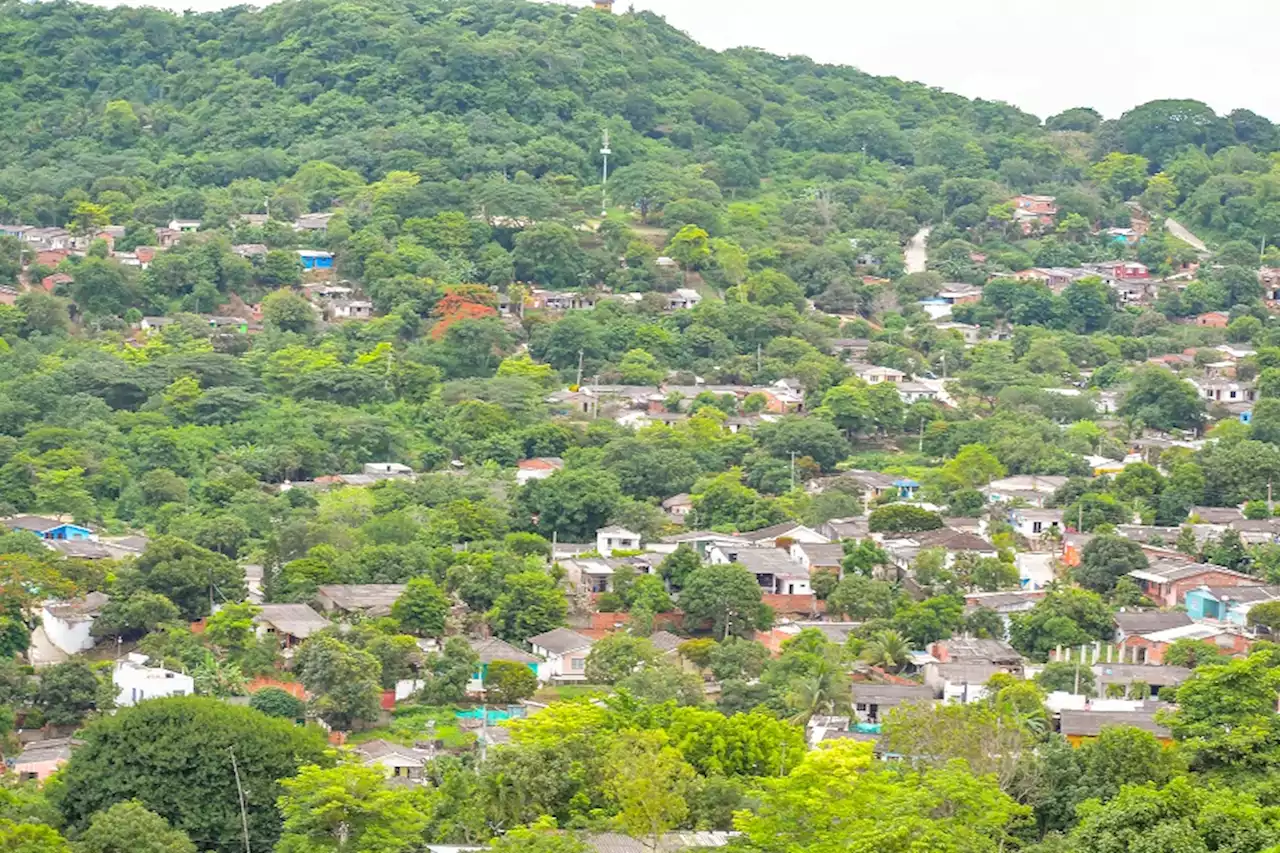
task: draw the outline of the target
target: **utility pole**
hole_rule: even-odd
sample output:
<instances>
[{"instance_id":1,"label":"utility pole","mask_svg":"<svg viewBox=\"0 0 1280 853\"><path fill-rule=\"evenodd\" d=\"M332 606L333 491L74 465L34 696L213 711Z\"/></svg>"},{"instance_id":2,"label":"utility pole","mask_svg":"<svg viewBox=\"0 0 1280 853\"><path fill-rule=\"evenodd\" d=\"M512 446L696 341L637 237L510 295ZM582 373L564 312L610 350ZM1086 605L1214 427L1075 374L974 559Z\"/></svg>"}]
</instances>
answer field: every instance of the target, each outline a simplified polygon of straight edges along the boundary
<instances>
[{"instance_id":1,"label":"utility pole","mask_svg":"<svg viewBox=\"0 0 1280 853\"><path fill-rule=\"evenodd\" d=\"M762 368L762 346L759 342L757 345L757 373L761 372Z\"/></svg>"},{"instance_id":2,"label":"utility pole","mask_svg":"<svg viewBox=\"0 0 1280 853\"><path fill-rule=\"evenodd\" d=\"M923 454L923 435L924 431L925 419L922 417L920 421L919 432L919 439L918 452Z\"/></svg>"},{"instance_id":3,"label":"utility pole","mask_svg":"<svg viewBox=\"0 0 1280 853\"><path fill-rule=\"evenodd\" d=\"M795 485L795 460L796 456L795 451L790 451L790 486L793 491Z\"/></svg>"},{"instance_id":4,"label":"utility pole","mask_svg":"<svg viewBox=\"0 0 1280 853\"><path fill-rule=\"evenodd\" d=\"M580 348L579 354L576 385L581 388L583 368L584 350Z\"/></svg>"},{"instance_id":5,"label":"utility pole","mask_svg":"<svg viewBox=\"0 0 1280 853\"><path fill-rule=\"evenodd\" d=\"M599 152L603 156L602 177L602 218L607 217L607 190L608 168L608 157L612 153L609 144L609 135L607 127L603 133L603 145Z\"/></svg>"},{"instance_id":6,"label":"utility pole","mask_svg":"<svg viewBox=\"0 0 1280 853\"><path fill-rule=\"evenodd\" d=\"M240 777L238 771L238 766L233 747L228 747L231 758L232 764L237 790L242 820L244 847L246 853L252 853L250 842L249 829L244 793Z\"/></svg>"}]
</instances>

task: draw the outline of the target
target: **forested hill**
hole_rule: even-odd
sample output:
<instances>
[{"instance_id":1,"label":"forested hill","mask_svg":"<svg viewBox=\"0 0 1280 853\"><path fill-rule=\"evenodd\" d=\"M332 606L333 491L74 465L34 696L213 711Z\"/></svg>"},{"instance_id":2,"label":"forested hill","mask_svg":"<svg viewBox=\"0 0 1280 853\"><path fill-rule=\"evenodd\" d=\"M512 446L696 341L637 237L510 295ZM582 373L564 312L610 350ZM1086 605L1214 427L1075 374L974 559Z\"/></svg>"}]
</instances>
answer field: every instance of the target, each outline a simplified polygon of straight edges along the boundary
<instances>
[{"instance_id":1,"label":"forested hill","mask_svg":"<svg viewBox=\"0 0 1280 853\"><path fill-rule=\"evenodd\" d=\"M1056 195L1062 214L1078 213L1094 226L1127 225L1126 200L1138 196L1148 210L1172 210L1209 235L1249 239L1280 232L1280 207L1269 201L1269 153L1280 144L1271 122L1243 109L1221 118L1196 101L1153 102L1105 124L1091 109L1072 110L1045 122L1006 104L971 100L915 84L753 50L708 51L652 14L617 14L516 1L303 0L199 15L57 3L0 2L0 98L9 118L0 129L0 221L65 225L79 201L106 202L115 224L161 224L174 215L213 222L256 209L305 163L327 161L373 182L394 171L415 172L421 181L404 201L405 216L463 209L531 219L594 209L598 196L600 132L608 128L618 180L615 202L660 206L666 199L716 204L745 196L760 201L769 224L806 244L862 231L863 250L906 236L921 224L946 221L966 236L1015 191ZM1031 248L1002 264L1080 262L1080 252ZM325 210L348 186L302 187L300 206ZM979 280L997 270L956 270L945 274ZM685 209L683 219L707 227L707 211Z\"/></svg>"},{"instance_id":2,"label":"forested hill","mask_svg":"<svg viewBox=\"0 0 1280 853\"><path fill-rule=\"evenodd\" d=\"M181 17L150 9L106 9L62 3L4 3L0 97L18 120L7 122L3 134L6 194L51 180L50 190L108 171L130 171L198 184L241 177L278 178L308 159L334 158L374 176L393 168L422 167L463 175L502 168L565 174L591 181L601 126L613 128L616 165L623 166L644 151L646 136L705 157L728 139L754 153L766 150L854 152L866 144L871 156L909 163L914 151L902 131L953 120L970 133L1012 135L1034 129L1038 121L1007 106L969 101L920 86L753 51L711 52L650 14L618 15L519 2L307 1ZM103 113L109 101L128 100L143 122L139 134L121 133Z\"/></svg>"}]
</instances>

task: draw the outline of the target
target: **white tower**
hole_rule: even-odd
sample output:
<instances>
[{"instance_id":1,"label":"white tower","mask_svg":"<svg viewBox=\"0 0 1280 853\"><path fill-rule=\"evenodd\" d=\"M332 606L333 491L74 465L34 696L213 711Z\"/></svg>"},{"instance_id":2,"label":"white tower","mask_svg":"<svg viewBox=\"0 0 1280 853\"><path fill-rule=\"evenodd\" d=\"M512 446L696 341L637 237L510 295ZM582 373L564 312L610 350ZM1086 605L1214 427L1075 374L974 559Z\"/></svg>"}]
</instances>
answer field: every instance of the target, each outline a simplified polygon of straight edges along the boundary
<instances>
[{"instance_id":1,"label":"white tower","mask_svg":"<svg viewBox=\"0 0 1280 853\"><path fill-rule=\"evenodd\" d=\"M603 145L599 152L603 156L602 179L602 218L607 216L607 190L608 168L608 157L612 153L609 144L609 136L607 128L603 131Z\"/></svg>"}]
</instances>

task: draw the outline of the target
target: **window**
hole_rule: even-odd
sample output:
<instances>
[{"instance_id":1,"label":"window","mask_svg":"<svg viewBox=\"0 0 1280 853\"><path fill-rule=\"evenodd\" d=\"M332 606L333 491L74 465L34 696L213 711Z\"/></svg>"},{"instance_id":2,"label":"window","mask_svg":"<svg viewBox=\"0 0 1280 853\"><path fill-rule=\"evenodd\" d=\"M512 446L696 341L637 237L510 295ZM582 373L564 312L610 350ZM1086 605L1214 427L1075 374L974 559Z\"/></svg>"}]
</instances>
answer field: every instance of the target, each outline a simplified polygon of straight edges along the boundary
<instances>
[{"instance_id":1,"label":"window","mask_svg":"<svg viewBox=\"0 0 1280 853\"><path fill-rule=\"evenodd\" d=\"M1038 521L1034 521L1032 525L1032 531L1034 534L1038 534L1042 532L1042 522Z\"/></svg>"},{"instance_id":2,"label":"window","mask_svg":"<svg viewBox=\"0 0 1280 853\"><path fill-rule=\"evenodd\" d=\"M585 671L585 658L579 657L571 658L571 669L574 671Z\"/></svg>"}]
</instances>

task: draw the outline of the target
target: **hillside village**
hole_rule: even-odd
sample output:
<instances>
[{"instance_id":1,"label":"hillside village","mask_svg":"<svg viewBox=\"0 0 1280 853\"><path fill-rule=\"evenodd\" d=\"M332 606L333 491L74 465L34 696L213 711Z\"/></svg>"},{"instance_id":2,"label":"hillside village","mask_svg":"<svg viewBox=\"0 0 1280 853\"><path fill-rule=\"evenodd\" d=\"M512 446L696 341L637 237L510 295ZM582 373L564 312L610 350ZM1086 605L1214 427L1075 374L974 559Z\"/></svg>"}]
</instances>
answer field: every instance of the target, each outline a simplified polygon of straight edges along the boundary
<instances>
[{"instance_id":1,"label":"hillside village","mask_svg":"<svg viewBox=\"0 0 1280 853\"><path fill-rule=\"evenodd\" d=\"M1274 853L1280 846L1273 773L1280 756L1280 244L1280 126L1244 108L1222 115L1197 100L1150 101L1111 119L1083 106L1048 117L850 68L746 49L712 52L654 15L601 0L584 9L506 0L297 0L204 13L0 1L0 97L14 112L0 140L0 849L17 853L608 853L896 851L1070 853Z\"/></svg>"}]
</instances>

